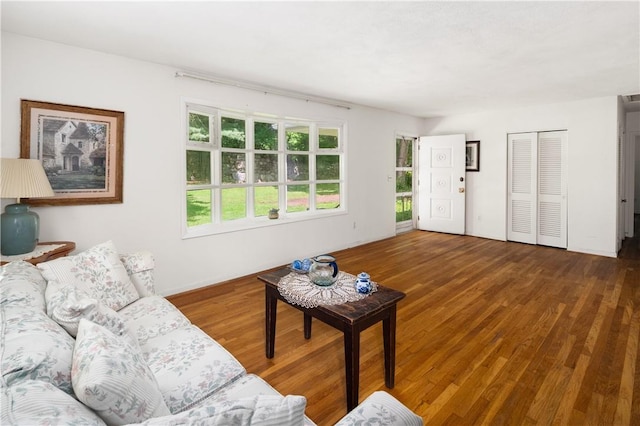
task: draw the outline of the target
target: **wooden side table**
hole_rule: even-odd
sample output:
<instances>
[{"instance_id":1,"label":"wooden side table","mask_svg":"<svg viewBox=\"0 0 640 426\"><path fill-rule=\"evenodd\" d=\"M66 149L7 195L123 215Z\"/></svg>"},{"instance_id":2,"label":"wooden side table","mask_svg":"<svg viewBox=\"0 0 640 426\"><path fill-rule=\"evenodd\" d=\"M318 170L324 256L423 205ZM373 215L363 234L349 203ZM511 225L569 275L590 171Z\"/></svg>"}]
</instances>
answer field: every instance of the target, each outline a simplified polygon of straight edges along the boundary
<instances>
[{"instance_id":1,"label":"wooden side table","mask_svg":"<svg viewBox=\"0 0 640 426\"><path fill-rule=\"evenodd\" d=\"M24 254L17 256L11 256L12 260L23 260L34 265L43 262L66 256L74 250L76 246L75 242L65 241L54 241L52 242L42 242L38 243L38 246L53 245L62 245L62 246L46 252L37 257L31 257L33 252ZM9 262L8 260L2 260L0 264L3 265Z\"/></svg>"},{"instance_id":2,"label":"wooden side table","mask_svg":"<svg viewBox=\"0 0 640 426\"><path fill-rule=\"evenodd\" d=\"M405 293L379 285L377 291L366 298L355 302L350 302L339 305L321 305L314 308L307 308L294 304L289 303L279 292L278 285L280 278L288 274L291 270L285 269L260 274L257 278L265 284L265 295L266 313L265 317L266 335L266 358L273 358L275 351L275 337L277 306L277 300L282 301L288 305L303 312L303 327L305 340L311 338L311 327L312 317L343 332L344 342L347 401L347 411L350 411L359 404L359 384L360 332L377 323L382 321L385 371L385 385L389 388L394 388L395 372L396 304L405 297Z\"/></svg>"}]
</instances>

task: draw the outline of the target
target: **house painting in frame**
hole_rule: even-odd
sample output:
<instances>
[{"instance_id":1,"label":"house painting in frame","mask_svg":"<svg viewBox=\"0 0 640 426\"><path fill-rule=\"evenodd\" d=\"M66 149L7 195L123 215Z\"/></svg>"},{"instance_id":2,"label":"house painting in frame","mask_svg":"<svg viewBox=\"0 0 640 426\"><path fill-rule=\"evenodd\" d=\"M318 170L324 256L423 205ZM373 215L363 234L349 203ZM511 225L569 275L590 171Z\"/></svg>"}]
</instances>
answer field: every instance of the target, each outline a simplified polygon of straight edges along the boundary
<instances>
[{"instance_id":1,"label":"house painting in frame","mask_svg":"<svg viewBox=\"0 0 640 426\"><path fill-rule=\"evenodd\" d=\"M26 158L36 158L41 160L55 194L53 198L43 198L27 200L32 205L62 205L85 204L116 203L122 202L122 161L124 112L22 100L22 134L21 157Z\"/></svg>"}]
</instances>

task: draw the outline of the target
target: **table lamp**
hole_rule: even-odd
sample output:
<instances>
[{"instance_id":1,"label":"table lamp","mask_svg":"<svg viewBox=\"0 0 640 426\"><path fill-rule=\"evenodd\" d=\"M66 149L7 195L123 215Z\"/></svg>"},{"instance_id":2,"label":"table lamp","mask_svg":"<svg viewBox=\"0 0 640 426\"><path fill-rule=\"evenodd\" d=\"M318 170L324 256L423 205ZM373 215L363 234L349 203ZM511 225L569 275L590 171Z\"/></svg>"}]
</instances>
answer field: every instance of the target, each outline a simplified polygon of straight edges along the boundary
<instances>
[{"instance_id":1,"label":"table lamp","mask_svg":"<svg viewBox=\"0 0 640 426\"><path fill-rule=\"evenodd\" d=\"M39 216L34 212L30 211L28 205L20 203L20 198L50 197L55 195L53 191L40 161L36 159L13 159L1 158L0 163L0 198L16 198L18 202L6 206L5 211L0 218L1 225L0 248L2 255L15 255L28 253L34 250L37 244L39 236Z\"/></svg>"}]
</instances>

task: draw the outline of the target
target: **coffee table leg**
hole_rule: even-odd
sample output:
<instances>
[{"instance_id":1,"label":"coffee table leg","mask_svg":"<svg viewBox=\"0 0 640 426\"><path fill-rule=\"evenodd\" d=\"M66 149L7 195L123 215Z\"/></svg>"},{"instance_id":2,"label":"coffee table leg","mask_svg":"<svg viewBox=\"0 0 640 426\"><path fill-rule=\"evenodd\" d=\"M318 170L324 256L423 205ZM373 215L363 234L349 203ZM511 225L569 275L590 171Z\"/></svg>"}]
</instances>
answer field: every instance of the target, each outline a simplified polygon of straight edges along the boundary
<instances>
[{"instance_id":1,"label":"coffee table leg","mask_svg":"<svg viewBox=\"0 0 640 426\"><path fill-rule=\"evenodd\" d=\"M275 349L275 334L276 324L277 302L277 298L272 295L267 287L265 287L265 314L266 348L266 358L273 358Z\"/></svg>"},{"instance_id":2,"label":"coffee table leg","mask_svg":"<svg viewBox=\"0 0 640 426\"><path fill-rule=\"evenodd\" d=\"M358 405L359 399L359 358L360 336L360 332L352 330L345 330L344 335L345 362L346 378L347 406L347 411L350 411Z\"/></svg>"},{"instance_id":3,"label":"coffee table leg","mask_svg":"<svg viewBox=\"0 0 640 426\"><path fill-rule=\"evenodd\" d=\"M304 335L305 339L309 339L311 338L311 334L312 316L306 313L304 313Z\"/></svg>"},{"instance_id":4,"label":"coffee table leg","mask_svg":"<svg viewBox=\"0 0 640 426\"><path fill-rule=\"evenodd\" d=\"M383 320L383 333L384 349L385 371L385 385L389 388L393 388L395 379L395 365L396 315L396 306L394 305L389 308L389 317L384 319Z\"/></svg>"}]
</instances>

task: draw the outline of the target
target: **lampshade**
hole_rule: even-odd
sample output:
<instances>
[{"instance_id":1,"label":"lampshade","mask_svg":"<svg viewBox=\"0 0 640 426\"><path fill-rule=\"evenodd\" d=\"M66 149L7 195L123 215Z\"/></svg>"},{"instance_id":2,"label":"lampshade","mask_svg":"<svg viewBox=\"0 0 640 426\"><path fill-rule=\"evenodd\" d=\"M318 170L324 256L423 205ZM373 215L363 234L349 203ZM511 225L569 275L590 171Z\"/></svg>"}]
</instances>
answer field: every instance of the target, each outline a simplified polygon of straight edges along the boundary
<instances>
[{"instance_id":1,"label":"lampshade","mask_svg":"<svg viewBox=\"0 0 640 426\"><path fill-rule=\"evenodd\" d=\"M2 158L0 165L0 197L5 198L48 197L54 196L54 193L40 161L36 159L14 159Z\"/></svg>"},{"instance_id":2,"label":"lampshade","mask_svg":"<svg viewBox=\"0 0 640 426\"><path fill-rule=\"evenodd\" d=\"M55 195L53 191L40 161L35 159L8 159L2 158L0 162L0 198L16 198L18 203L5 206L5 212L0 217L0 250L3 255L16 255L28 253L34 250L38 242L39 234L39 216L34 212L29 211L28 205L20 204L20 198L50 197Z\"/></svg>"}]
</instances>

